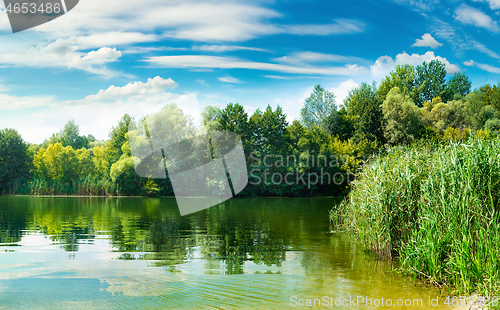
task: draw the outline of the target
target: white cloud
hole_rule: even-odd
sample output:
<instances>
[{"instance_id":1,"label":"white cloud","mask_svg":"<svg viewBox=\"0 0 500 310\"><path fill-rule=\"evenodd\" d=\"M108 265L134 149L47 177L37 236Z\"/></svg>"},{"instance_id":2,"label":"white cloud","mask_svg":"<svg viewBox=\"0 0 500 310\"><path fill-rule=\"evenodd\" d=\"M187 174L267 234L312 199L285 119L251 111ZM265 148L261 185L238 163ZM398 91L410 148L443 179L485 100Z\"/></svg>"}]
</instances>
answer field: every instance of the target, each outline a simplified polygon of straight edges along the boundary
<instances>
[{"instance_id":1,"label":"white cloud","mask_svg":"<svg viewBox=\"0 0 500 310\"><path fill-rule=\"evenodd\" d=\"M199 46L193 46L192 50L199 51L217 52L218 53L223 52L241 50L248 50L255 51L268 52L268 50L263 49L259 48L240 46L215 45L203 45Z\"/></svg>"},{"instance_id":2,"label":"white cloud","mask_svg":"<svg viewBox=\"0 0 500 310\"><path fill-rule=\"evenodd\" d=\"M313 90L313 85L303 90L295 96L286 98L278 98L274 99L272 103L273 103L274 107L278 106L282 107L287 116L287 121L292 124L293 120L300 119L300 111L304 104L306 98L308 98Z\"/></svg>"},{"instance_id":3,"label":"white cloud","mask_svg":"<svg viewBox=\"0 0 500 310\"><path fill-rule=\"evenodd\" d=\"M70 39L74 40L75 45L77 45L78 49L82 50L100 47L105 46L110 46L115 47L121 45L128 45L134 43L140 43L158 41L161 37L157 35L151 34L145 34L137 32L122 32L116 31L112 32L99 33L86 36L82 36L78 37L72 36Z\"/></svg>"},{"instance_id":4,"label":"white cloud","mask_svg":"<svg viewBox=\"0 0 500 310\"><path fill-rule=\"evenodd\" d=\"M0 46L0 54L3 59L13 59L13 62L0 62L8 66L31 66L49 68L70 67L109 77L119 73L106 69L105 64L97 65L84 56L89 49L95 49L104 47L113 48L119 47L127 53L146 53L159 48L135 47L129 46L137 43L156 42L169 38L215 43L228 42L241 42L263 36L281 34L306 35L321 35L325 36L361 32L367 27L363 22L349 19L337 19L325 24L286 25L278 22L283 15L258 3L246 3L236 0L218 0L213 2L160 0L144 0L139 7L137 1L127 0L86 0L79 3L77 8L63 17L24 32L18 38L16 44L23 41L18 48L13 48L15 39L10 38ZM237 50L268 51L260 48L231 45L204 45L192 47L195 51L222 52ZM7 31L10 27L6 14L0 14L0 29ZM59 50L60 55L43 55L50 47L56 45L65 50ZM107 62L116 61L119 57L115 54ZM93 64L82 64L88 60ZM100 55L106 54L101 50Z\"/></svg>"},{"instance_id":5,"label":"white cloud","mask_svg":"<svg viewBox=\"0 0 500 310\"><path fill-rule=\"evenodd\" d=\"M500 9L500 0L472 0L475 2L488 2L490 6L491 9L494 10Z\"/></svg>"},{"instance_id":6,"label":"white cloud","mask_svg":"<svg viewBox=\"0 0 500 310\"><path fill-rule=\"evenodd\" d=\"M218 79L223 82L228 83L242 83L242 81L236 78L230 76L226 76L224 77L219 77Z\"/></svg>"},{"instance_id":7,"label":"white cloud","mask_svg":"<svg viewBox=\"0 0 500 310\"><path fill-rule=\"evenodd\" d=\"M107 69L105 65L108 63L117 61L121 56L121 52L116 50L116 48L103 47L95 51L91 51L87 53L78 52L75 43L75 38L66 40L62 39L49 43L40 43L35 46L9 50L5 50L0 53L0 64L4 66L13 67L27 67L50 68L65 68L83 70L92 73L109 77L117 75L117 72Z\"/></svg>"},{"instance_id":8,"label":"white cloud","mask_svg":"<svg viewBox=\"0 0 500 310\"><path fill-rule=\"evenodd\" d=\"M5 121L2 126L17 128L25 140L39 144L53 133L59 131L69 119L74 119L80 126L82 134L92 134L98 139L106 139L110 128L118 122L125 113L138 119L166 104L174 102L185 111L191 113L196 122L200 119L199 110L195 109L197 105L196 94L181 95L166 91L176 86L173 80L156 77L144 82L130 83L121 87L112 86L107 89L100 90L97 94L88 96L80 100L62 101L56 101L50 97L19 97L0 94L0 110ZM36 107L36 113L26 109ZM10 118L9 115L18 115Z\"/></svg>"},{"instance_id":9,"label":"white cloud","mask_svg":"<svg viewBox=\"0 0 500 310\"><path fill-rule=\"evenodd\" d=\"M443 44L434 39L429 33L427 33L422 36L422 39L416 39L416 41L413 45L413 47L430 47L434 49L435 48L442 46Z\"/></svg>"},{"instance_id":10,"label":"white cloud","mask_svg":"<svg viewBox=\"0 0 500 310\"><path fill-rule=\"evenodd\" d=\"M330 35L361 32L365 30L365 24L359 21L346 19L338 19L328 24L284 25L276 21L283 16L275 11L255 3L251 4L233 0L223 0L207 2L188 0L184 1L162 0L144 0L139 7L136 0L108 0L104 2L97 0L87 0L79 3L78 8L65 16L40 26L35 30L39 32L52 33L58 37L78 36L103 33L120 32L161 33L165 36L179 39L206 42L240 42L266 35L286 33L298 35ZM138 36L135 42L151 39Z\"/></svg>"},{"instance_id":11,"label":"white cloud","mask_svg":"<svg viewBox=\"0 0 500 310\"><path fill-rule=\"evenodd\" d=\"M280 63L284 63L296 65L302 65L310 63L322 63L333 62L331 63L367 62L361 58L355 57L346 56L331 54L320 53L314 52L307 51L303 52L297 52L290 55L276 58L272 60Z\"/></svg>"},{"instance_id":12,"label":"white cloud","mask_svg":"<svg viewBox=\"0 0 500 310\"><path fill-rule=\"evenodd\" d=\"M336 100L337 106L341 106L343 103L345 98L347 98L349 91L359 86L353 79L349 79L349 80L343 82L339 84L339 86L330 89L335 95L336 96Z\"/></svg>"},{"instance_id":13,"label":"white cloud","mask_svg":"<svg viewBox=\"0 0 500 310\"><path fill-rule=\"evenodd\" d=\"M297 79L314 78L318 78L314 76L287 76L269 75L264 75L264 77L277 80L293 80Z\"/></svg>"},{"instance_id":14,"label":"white cloud","mask_svg":"<svg viewBox=\"0 0 500 310\"><path fill-rule=\"evenodd\" d=\"M481 11L475 8L469 6L465 4L463 4L455 10L455 18L465 24L468 24L484 28L492 32L499 32L500 28L497 22L492 20L492 18Z\"/></svg>"},{"instance_id":15,"label":"white cloud","mask_svg":"<svg viewBox=\"0 0 500 310\"><path fill-rule=\"evenodd\" d=\"M112 102L126 98L129 100L142 100L148 98L149 96L157 94L176 87L176 83L170 78L164 79L158 76L157 77L148 79L147 83L139 82L130 83L125 86L121 87L110 86L107 90L100 90L97 94L88 96L84 99L85 101Z\"/></svg>"},{"instance_id":16,"label":"white cloud","mask_svg":"<svg viewBox=\"0 0 500 310\"><path fill-rule=\"evenodd\" d=\"M371 66L372 76L376 79L381 79L386 75L398 65L409 64L414 66L421 65L424 61L428 63L433 60L438 60L444 64L448 74L453 74L460 71L459 67L454 64L452 64L445 58L435 55L433 51L429 51L422 55L416 54L410 55L405 52L401 53L396 56L396 60L394 60L389 56L382 56L378 58L373 66Z\"/></svg>"},{"instance_id":17,"label":"white cloud","mask_svg":"<svg viewBox=\"0 0 500 310\"><path fill-rule=\"evenodd\" d=\"M348 19L335 19L334 23L323 25L312 24L304 25L287 25L281 26L283 32L291 34L300 35L325 35L323 36L355 33L363 32L366 26L365 24L359 21Z\"/></svg>"},{"instance_id":18,"label":"white cloud","mask_svg":"<svg viewBox=\"0 0 500 310\"><path fill-rule=\"evenodd\" d=\"M155 67L174 68L192 68L211 69L215 68L224 69L248 69L281 72L287 73L304 74L337 75L351 76L360 74L367 71L365 67L354 65L347 65L342 67L310 66L296 66L281 64L257 62L243 60L236 58L198 55L183 55L181 56L170 56L150 57L145 60Z\"/></svg>"},{"instance_id":19,"label":"white cloud","mask_svg":"<svg viewBox=\"0 0 500 310\"><path fill-rule=\"evenodd\" d=\"M492 73L500 74L500 68L496 67L486 64L478 63L472 60L468 61L466 61L465 60L464 65L469 66L475 66L485 71Z\"/></svg>"},{"instance_id":20,"label":"white cloud","mask_svg":"<svg viewBox=\"0 0 500 310\"><path fill-rule=\"evenodd\" d=\"M13 96L6 94L0 94L0 111L4 111L24 109L32 108L36 107L47 106L52 104L55 102L51 96L31 96L19 97Z\"/></svg>"}]
</instances>

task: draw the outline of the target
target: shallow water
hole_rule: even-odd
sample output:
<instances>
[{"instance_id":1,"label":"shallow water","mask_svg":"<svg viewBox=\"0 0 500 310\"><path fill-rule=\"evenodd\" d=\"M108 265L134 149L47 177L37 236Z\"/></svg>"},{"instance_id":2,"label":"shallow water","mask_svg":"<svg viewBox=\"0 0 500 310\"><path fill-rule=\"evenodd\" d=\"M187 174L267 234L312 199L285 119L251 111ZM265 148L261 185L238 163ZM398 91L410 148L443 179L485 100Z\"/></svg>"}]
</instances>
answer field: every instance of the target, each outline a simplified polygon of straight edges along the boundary
<instances>
[{"instance_id":1,"label":"shallow water","mask_svg":"<svg viewBox=\"0 0 500 310\"><path fill-rule=\"evenodd\" d=\"M317 299L315 308L379 309L388 307L375 306L383 297L385 306L390 298L395 308L416 309L452 309L444 305L445 297L438 290L417 284L411 279L393 273L391 263L378 260L364 252L344 235L329 233L328 211L339 200L328 198L300 199L233 199L222 204L181 218L174 199L128 198L113 199L97 198L58 198L0 197L0 309L277 309L311 308L304 305ZM439 307L429 306L429 299L439 298ZM412 305L396 307L397 300Z\"/></svg>"}]
</instances>

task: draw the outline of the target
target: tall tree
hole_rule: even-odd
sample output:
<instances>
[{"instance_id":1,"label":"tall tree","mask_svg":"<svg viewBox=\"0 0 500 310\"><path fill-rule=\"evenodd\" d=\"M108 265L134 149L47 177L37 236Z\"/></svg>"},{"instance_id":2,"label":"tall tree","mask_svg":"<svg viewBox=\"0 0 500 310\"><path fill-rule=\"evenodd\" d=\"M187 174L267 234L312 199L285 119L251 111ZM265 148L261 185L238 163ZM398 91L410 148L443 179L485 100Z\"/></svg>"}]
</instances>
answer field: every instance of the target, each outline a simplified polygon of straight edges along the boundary
<instances>
[{"instance_id":1,"label":"tall tree","mask_svg":"<svg viewBox=\"0 0 500 310\"><path fill-rule=\"evenodd\" d=\"M125 114L120 120L117 125L112 127L109 133L110 142L109 149L110 153L111 151L112 156L111 163L115 163L119 159L122 154L123 156L122 148L123 144L127 141L126 136L125 136L129 129L130 124L133 122L133 118L129 115Z\"/></svg>"},{"instance_id":2,"label":"tall tree","mask_svg":"<svg viewBox=\"0 0 500 310\"><path fill-rule=\"evenodd\" d=\"M425 101L432 101L433 98L441 97L445 95L446 79L446 70L445 65L438 60L432 60L430 63L424 62L420 65L416 67L416 86L418 90L419 95L416 99L415 103L420 107L422 107Z\"/></svg>"},{"instance_id":3,"label":"tall tree","mask_svg":"<svg viewBox=\"0 0 500 310\"><path fill-rule=\"evenodd\" d=\"M266 153L277 154L283 154L287 149L289 142L287 130L288 124L286 120L286 116L283 112L282 108L278 106L274 112L269 105L264 112L257 110L250 119L254 134L255 140L255 145L260 150Z\"/></svg>"},{"instance_id":4,"label":"tall tree","mask_svg":"<svg viewBox=\"0 0 500 310\"><path fill-rule=\"evenodd\" d=\"M407 144L411 142L419 136L422 130L422 122L420 116L420 111L410 98L409 96L404 96L397 87L389 92L382 106L384 121L384 131L385 137L390 144Z\"/></svg>"},{"instance_id":5,"label":"tall tree","mask_svg":"<svg viewBox=\"0 0 500 310\"><path fill-rule=\"evenodd\" d=\"M352 121L355 131L355 137L361 138L363 137L371 141L377 140L381 141L383 138L383 134L381 129L382 117L382 113L378 95L376 91L375 84L371 86L363 82L360 86L350 91L348 97L343 101L348 115Z\"/></svg>"},{"instance_id":6,"label":"tall tree","mask_svg":"<svg viewBox=\"0 0 500 310\"><path fill-rule=\"evenodd\" d=\"M446 102L456 99L462 98L469 94L471 89L471 83L467 75L463 73L456 73L447 81L442 100Z\"/></svg>"},{"instance_id":7,"label":"tall tree","mask_svg":"<svg viewBox=\"0 0 500 310\"><path fill-rule=\"evenodd\" d=\"M28 154L28 146L17 131L13 129L6 129L4 130L0 130L0 193L8 191L12 187L27 180L29 173L29 163L31 160Z\"/></svg>"},{"instance_id":8,"label":"tall tree","mask_svg":"<svg viewBox=\"0 0 500 310\"><path fill-rule=\"evenodd\" d=\"M219 121L221 114L221 109L217 107L212 106L209 106L205 107L202 113L202 120L203 124L209 131L213 131L217 130L220 125Z\"/></svg>"},{"instance_id":9,"label":"tall tree","mask_svg":"<svg viewBox=\"0 0 500 310\"><path fill-rule=\"evenodd\" d=\"M83 148L89 148L89 142L86 136L80 136L80 130L79 125L76 124L74 120L69 120L59 134L59 140L64 147L71 146L75 150Z\"/></svg>"},{"instance_id":10,"label":"tall tree","mask_svg":"<svg viewBox=\"0 0 500 310\"><path fill-rule=\"evenodd\" d=\"M395 69L387 76L383 79L377 91L380 106L385 100L387 95L394 87L398 87L401 93L408 96L415 101L418 99L418 91L416 81L416 71L414 66L407 64L403 65L397 65Z\"/></svg>"},{"instance_id":11,"label":"tall tree","mask_svg":"<svg viewBox=\"0 0 500 310\"><path fill-rule=\"evenodd\" d=\"M314 88L311 94L305 101L304 107L301 109L300 116L302 122L308 128L315 125L323 129L325 132L332 132L336 124L337 116L337 108L334 93L326 90L318 84Z\"/></svg>"},{"instance_id":12,"label":"tall tree","mask_svg":"<svg viewBox=\"0 0 500 310\"><path fill-rule=\"evenodd\" d=\"M246 154L250 151L251 146L251 142L253 139L253 135L251 126L249 122L248 114L245 112L244 107L237 103L236 104L230 103L221 112L220 119L219 117L220 130L233 132L240 135Z\"/></svg>"}]
</instances>

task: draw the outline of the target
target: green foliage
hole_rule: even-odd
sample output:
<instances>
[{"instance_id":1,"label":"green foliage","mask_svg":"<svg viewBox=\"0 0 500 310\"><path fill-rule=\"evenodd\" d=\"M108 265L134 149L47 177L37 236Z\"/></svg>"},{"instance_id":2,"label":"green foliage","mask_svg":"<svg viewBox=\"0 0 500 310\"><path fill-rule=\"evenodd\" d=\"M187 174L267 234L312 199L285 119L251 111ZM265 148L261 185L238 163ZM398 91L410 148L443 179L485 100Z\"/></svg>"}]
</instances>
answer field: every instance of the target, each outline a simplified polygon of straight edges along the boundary
<instances>
[{"instance_id":1,"label":"green foliage","mask_svg":"<svg viewBox=\"0 0 500 310\"><path fill-rule=\"evenodd\" d=\"M423 129L422 122L420 116L420 112L418 108L408 96L403 96L400 92L399 88L396 87L389 92L382 106L382 110L384 119L384 135L389 144L408 144L416 139L421 133Z\"/></svg>"},{"instance_id":2,"label":"green foliage","mask_svg":"<svg viewBox=\"0 0 500 310\"><path fill-rule=\"evenodd\" d=\"M246 154L250 152L252 138L251 127L248 116L244 109L244 107L237 103L235 104L229 103L221 112L220 119L219 117L220 130L224 131L228 131L236 133L241 137Z\"/></svg>"},{"instance_id":3,"label":"green foliage","mask_svg":"<svg viewBox=\"0 0 500 310\"><path fill-rule=\"evenodd\" d=\"M0 194L3 193L12 191L16 187L27 180L29 173L30 163L31 159L28 154L28 145L23 140L18 132L13 129L6 129L4 130L0 130Z\"/></svg>"},{"instance_id":4,"label":"green foliage","mask_svg":"<svg viewBox=\"0 0 500 310\"><path fill-rule=\"evenodd\" d=\"M354 129L354 135L359 137L362 136L372 141L383 141L383 135L381 123L382 121L382 112L378 96L375 85L371 86L363 82L360 86L350 91L348 96L344 101L344 105L346 108L346 117L352 122Z\"/></svg>"},{"instance_id":5,"label":"green foliage","mask_svg":"<svg viewBox=\"0 0 500 310\"><path fill-rule=\"evenodd\" d=\"M489 84L475 90L467 96L465 100L466 104L467 123L475 130L484 129L486 123L489 119L500 118L500 86L491 87Z\"/></svg>"},{"instance_id":6,"label":"green foliage","mask_svg":"<svg viewBox=\"0 0 500 310\"><path fill-rule=\"evenodd\" d=\"M430 101L434 98L443 96L445 92L446 84L446 70L445 65L438 60L432 60L430 63L423 62L423 64L416 67L415 70L416 71L415 86L418 91L419 96L416 99L415 103L420 107L422 106L425 101Z\"/></svg>"},{"instance_id":7,"label":"green foliage","mask_svg":"<svg viewBox=\"0 0 500 310\"><path fill-rule=\"evenodd\" d=\"M253 133L254 140L252 146L256 148L261 152L268 154L284 154L288 149L289 143L289 139L287 130L288 124L286 120L286 116L283 112L282 108L278 106L274 112L269 105L264 112L257 110L250 118L250 122Z\"/></svg>"},{"instance_id":8,"label":"green foliage","mask_svg":"<svg viewBox=\"0 0 500 310\"><path fill-rule=\"evenodd\" d=\"M352 137L353 137L355 129L354 124L354 120L347 112L347 110L344 105L338 112L337 123L335 127L331 132L332 136L337 136L342 140L347 140Z\"/></svg>"},{"instance_id":9,"label":"green foliage","mask_svg":"<svg viewBox=\"0 0 500 310\"><path fill-rule=\"evenodd\" d=\"M35 170L35 176L37 179L49 181L58 186L60 188L53 188L51 192L56 192L61 191L67 195L74 191L81 178L84 178L92 174L94 166L88 150L83 148L75 151L71 146L63 147L62 143L57 143L51 145L46 148L41 148L34 157L33 162Z\"/></svg>"},{"instance_id":10,"label":"green foliage","mask_svg":"<svg viewBox=\"0 0 500 310\"><path fill-rule=\"evenodd\" d=\"M143 182L140 177L136 174L133 162L132 157L126 155L122 155L122 157L115 163L111 166L110 175L113 182L117 188L117 193L121 195L139 195L141 192L142 184Z\"/></svg>"},{"instance_id":11,"label":"green foliage","mask_svg":"<svg viewBox=\"0 0 500 310\"><path fill-rule=\"evenodd\" d=\"M439 97L432 99L432 102L426 101L423 108L421 108L422 120L425 126L432 126L438 135L443 135L446 129L450 127L453 128L465 128L466 124L466 107L464 102L460 100L454 100L444 104Z\"/></svg>"},{"instance_id":12,"label":"green foliage","mask_svg":"<svg viewBox=\"0 0 500 310\"><path fill-rule=\"evenodd\" d=\"M458 293L479 293L485 296L495 296L500 290L500 266L498 262L498 249L500 245L500 218L498 212L500 201L500 141L484 137L469 140L464 143L451 143L444 145L426 143L409 147L389 148L387 155L373 159L360 175L346 201L337 209L331 211L331 216L339 225L357 235L364 244L383 256L397 255L402 264L402 269L433 284L444 285Z\"/></svg>"},{"instance_id":13,"label":"green foliage","mask_svg":"<svg viewBox=\"0 0 500 310\"><path fill-rule=\"evenodd\" d=\"M449 79L447 83L443 94L443 98L445 102L450 101L456 99L460 99L464 97L470 93L471 87L471 83L468 77L463 73L459 73L457 72Z\"/></svg>"},{"instance_id":14,"label":"green foliage","mask_svg":"<svg viewBox=\"0 0 500 310\"><path fill-rule=\"evenodd\" d=\"M201 115L203 124L207 129L209 131L217 131L220 126L219 120L221 116L221 109L217 107L212 106L208 106L206 107L205 107Z\"/></svg>"},{"instance_id":15,"label":"green foliage","mask_svg":"<svg viewBox=\"0 0 500 310\"><path fill-rule=\"evenodd\" d=\"M377 91L380 106L384 102L388 94L393 88L398 87L403 95L408 96L416 103L419 99L419 93L417 85L415 67L407 64L403 65L397 65L395 70L391 71L390 74L383 79Z\"/></svg>"},{"instance_id":16,"label":"green foliage","mask_svg":"<svg viewBox=\"0 0 500 310\"><path fill-rule=\"evenodd\" d=\"M311 94L305 101L304 107L301 109L300 116L302 123L307 127L311 127L315 125L327 132L331 132L335 128L337 119L335 96L332 92L326 90L318 84L314 88Z\"/></svg>"},{"instance_id":17,"label":"green foliage","mask_svg":"<svg viewBox=\"0 0 500 310\"><path fill-rule=\"evenodd\" d=\"M129 129L130 124L134 121L132 117L127 114L125 114L118 123L117 125L112 127L109 133L110 142L109 149L110 153L111 151L112 157L112 163L116 162L123 154L122 149L123 144L127 141L125 136Z\"/></svg>"},{"instance_id":18,"label":"green foliage","mask_svg":"<svg viewBox=\"0 0 500 310\"><path fill-rule=\"evenodd\" d=\"M80 136L80 131L79 127L74 120L69 120L59 134L58 136L60 142L64 147L69 146L76 150L83 148L89 148L89 140L84 136Z\"/></svg>"}]
</instances>

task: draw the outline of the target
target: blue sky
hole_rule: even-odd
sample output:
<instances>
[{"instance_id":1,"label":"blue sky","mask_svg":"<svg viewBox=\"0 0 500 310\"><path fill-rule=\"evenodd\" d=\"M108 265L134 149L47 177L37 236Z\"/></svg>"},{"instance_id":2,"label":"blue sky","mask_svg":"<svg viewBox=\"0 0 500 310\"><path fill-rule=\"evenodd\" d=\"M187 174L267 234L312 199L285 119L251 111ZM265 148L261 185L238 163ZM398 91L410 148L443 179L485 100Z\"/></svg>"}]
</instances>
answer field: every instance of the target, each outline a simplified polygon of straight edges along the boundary
<instances>
[{"instance_id":1,"label":"blue sky","mask_svg":"<svg viewBox=\"0 0 500 310\"><path fill-rule=\"evenodd\" d=\"M363 82L378 82L398 64L409 63L415 65L435 59L444 62L450 74L459 71L468 74L475 88L487 83L496 84L500 78L500 0L483 0L459 1L450 0L310 1L295 0L271 1L192 1L146 0L142 1L114 0L82 0L74 9L56 20L32 29L13 34L2 2L0 16L0 128L16 128L28 142L39 143L64 126L69 119L74 119L80 125L82 134L92 134L99 139L105 139L110 128L126 113L138 117L158 105L174 102L181 106L212 105L223 107L230 102L239 102L251 113L258 108L282 106L290 121L297 117L304 101L316 83L334 92L339 105L350 89Z\"/></svg>"}]
</instances>

